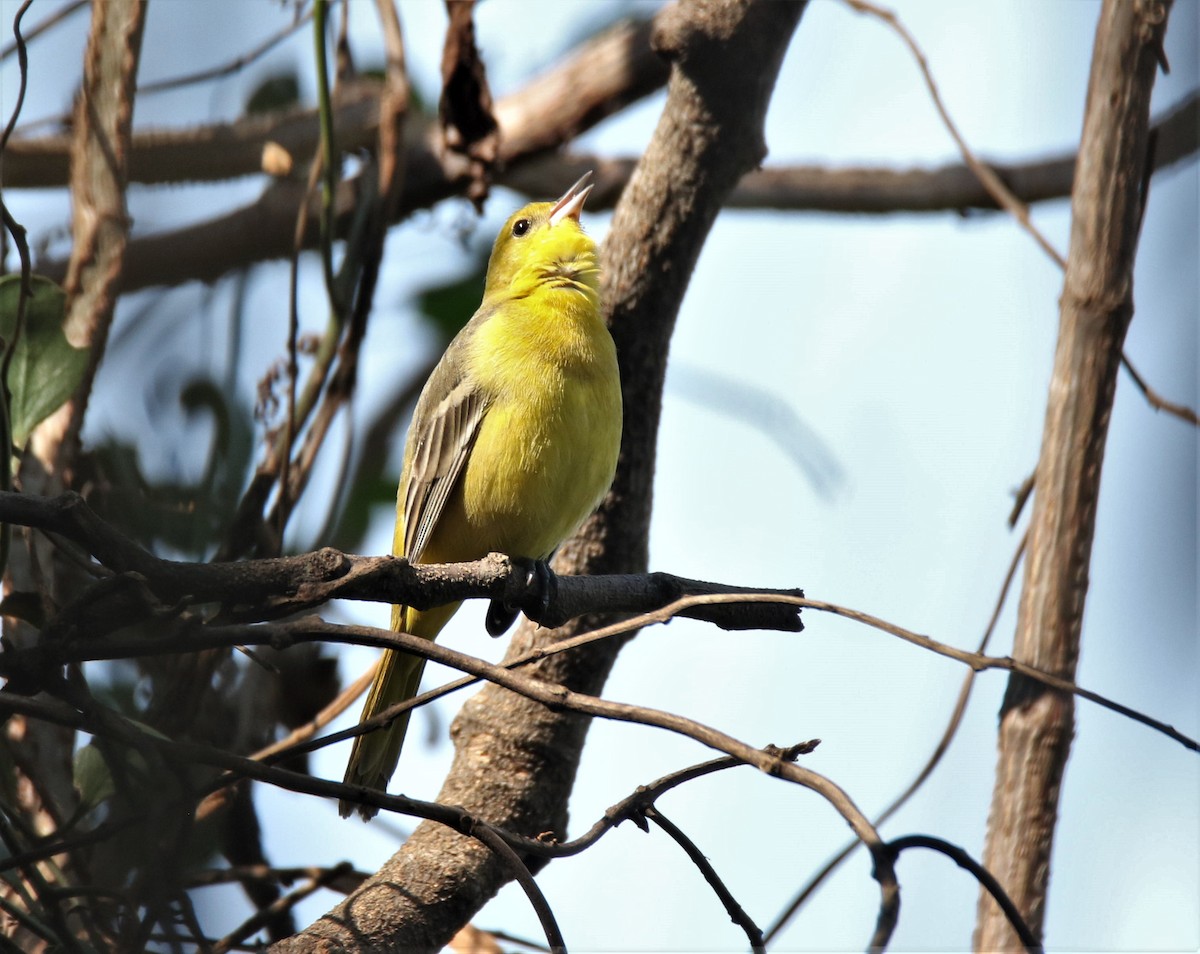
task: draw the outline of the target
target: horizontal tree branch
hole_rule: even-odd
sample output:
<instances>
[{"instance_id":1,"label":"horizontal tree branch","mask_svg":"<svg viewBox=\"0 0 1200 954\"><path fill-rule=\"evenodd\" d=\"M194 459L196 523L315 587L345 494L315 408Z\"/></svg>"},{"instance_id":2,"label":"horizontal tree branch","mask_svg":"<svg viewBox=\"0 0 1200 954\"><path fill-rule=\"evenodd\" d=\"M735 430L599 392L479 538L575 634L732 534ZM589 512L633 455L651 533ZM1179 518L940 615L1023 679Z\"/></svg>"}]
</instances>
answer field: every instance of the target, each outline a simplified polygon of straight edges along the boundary
<instances>
[{"instance_id":1,"label":"horizontal tree branch","mask_svg":"<svg viewBox=\"0 0 1200 954\"><path fill-rule=\"evenodd\" d=\"M637 160L583 156L564 161L543 154L663 85L666 67L649 49L647 22L627 22L582 45L574 54L495 106L502 136L496 182L532 196L556 195L588 167L598 171L590 208L612 208ZM966 162L925 169L803 165L755 170L744 177L729 199L727 207L871 214L995 210L999 205ZM191 280L212 281L235 269L291 254L291 224L305 193L301 179L274 179L254 202L220 217L156 235L135 235L130 245L124 290L174 285ZM301 161L314 154L319 138L315 109L298 111L179 131L153 131L136 134L130 158L132 180L148 183L214 180L261 173L263 148L275 142ZM455 194L468 176L463 162L440 148L434 123L411 121L406 126L406 182L393 221ZM6 187L50 187L66 183L69 135L10 142L5 157ZM1015 197L1026 204L1069 196L1076 157L1071 153L1039 160L988 164ZM1200 151L1200 92L1194 91L1155 123L1154 169L1164 169ZM379 84L362 78L340 91L335 117L338 140L347 150L370 147L377 133ZM356 177L340 183L336 203L339 235L344 231L359 199ZM55 260L39 263L39 272L60 279L66 263ZM304 247L316 245L315 213L312 209Z\"/></svg>"},{"instance_id":2,"label":"horizontal tree branch","mask_svg":"<svg viewBox=\"0 0 1200 954\"><path fill-rule=\"evenodd\" d=\"M329 548L293 557L226 563L181 563L154 556L101 520L76 493L68 492L53 499L0 491L0 521L55 532L79 544L119 576L100 579L52 621L38 647L0 653L0 674L37 681L46 666L87 659L119 658L262 643L266 636L247 627L190 626L184 635L150 642L95 638L150 615L156 600L171 604L223 603L233 618L270 619L339 598L433 606L470 598L501 599L541 619L571 619L595 613L644 613L641 617L537 651L514 666L678 615L706 620L726 629L801 630L797 607L833 613L876 628L978 670L999 669L1024 675L1048 687L1075 694L1157 730L1196 752L1199 743L1167 724L1054 675L1015 660L959 649L854 609L804 597L800 591L748 589L689 580L662 573L597 576L549 576L550 588L541 588L531 562L495 554L475 563L413 566L396 557L358 557ZM331 641L378 644L370 627L341 627L321 622ZM443 648L403 634L393 634L405 650L455 666L437 656ZM304 633L316 623L302 621L289 625ZM271 630L279 638L295 630ZM424 703L436 695L425 694L417 701ZM380 716L393 719L400 709Z\"/></svg>"},{"instance_id":3,"label":"horizontal tree branch","mask_svg":"<svg viewBox=\"0 0 1200 954\"><path fill-rule=\"evenodd\" d=\"M960 649L860 611L805 597L799 590L740 589L656 573L550 577L549 590L539 587L531 562L495 554L475 563L411 566L398 557L357 557L329 548L293 557L214 564L167 561L154 556L101 520L76 493L68 492L52 499L0 491L0 522L33 527L61 535L79 544L119 576L101 579L58 616L35 648L0 653L0 675L36 679L46 666L90 659L108 659L257 644L322 631L330 641L380 645L376 634L387 631L301 620L287 625L289 629L257 630L248 626L191 625L184 635L152 641L95 638L150 615L155 600L171 603L222 603L244 618L270 619L340 598L430 606L471 598L502 599L534 616L571 619L595 613L643 613L636 618L541 649L513 663L517 666L679 615L710 621L723 628L801 631L798 608L832 613L866 624L975 669L1000 669L1025 676L1051 688L1077 695L1157 730L1196 752L1200 743L1167 724L1054 675L1012 659ZM390 634L405 650L462 669L438 654L450 651L403 633ZM412 700L420 704L461 686L452 685ZM261 610L252 609L252 600L264 601ZM402 709L380 715L391 720ZM96 610L105 609L108 622Z\"/></svg>"},{"instance_id":4,"label":"horizontal tree branch","mask_svg":"<svg viewBox=\"0 0 1200 954\"><path fill-rule=\"evenodd\" d=\"M223 181L263 173L263 154L269 143L283 149L303 167L319 147L320 133L317 108L298 108L290 110L246 116L231 122L192 126L180 129L140 130L133 135L129 157L129 183L152 185ZM5 188L65 188L70 160L71 134L65 132L41 137L12 139L5 153ZM350 152L373 145L378 130L379 100L383 90L382 81L365 79L340 87L334 106L333 123L340 146Z\"/></svg>"},{"instance_id":5,"label":"horizontal tree branch","mask_svg":"<svg viewBox=\"0 0 1200 954\"><path fill-rule=\"evenodd\" d=\"M744 593L801 597L802 591L749 588L684 579L667 573L558 576L548 569L534 573L534 561L495 554L469 564L413 565L395 556L362 557L327 548L291 557L231 562L194 563L166 560L155 556L102 520L77 493L70 492L51 498L0 491L0 522L50 531L74 542L119 576L100 579L63 610L53 625L56 638L66 637L77 624L92 637L151 614L153 600L173 607L217 602L224 607L226 620L253 621L280 618L339 598L410 605L423 609L471 598L498 600L524 611L532 620L550 628L586 614L642 613L661 608L689 595ZM802 627L794 602L767 602L694 604L684 615L714 623L725 630L768 629L798 632Z\"/></svg>"},{"instance_id":6,"label":"horizontal tree branch","mask_svg":"<svg viewBox=\"0 0 1200 954\"><path fill-rule=\"evenodd\" d=\"M650 50L648 21L626 22L586 42L563 61L495 105L501 134L498 162L500 169L559 145L664 84L668 67ZM127 291L154 286L169 286L192 280L212 281L229 272L258 262L291 256L295 215L305 195L302 177L274 179L254 203L217 218L170 232L136 237L130 246L122 288ZM467 159L442 148L436 125L411 118L405 125L404 189L393 211L392 222L464 190L471 176ZM339 142L345 149L374 142L378 120L378 99L367 99L362 114L341 109ZM244 141L237 141L242 175L261 172L261 149L268 139L269 119L247 129ZM335 199L335 235L344 236L353 218L360 190L357 176L341 181ZM299 120L294 142L298 164L312 156L318 137L315 115ZM163 153L195 147L157 133L158 141L145 144ZM310 202L304 248L317 245L317 208ZM46 261L37 270L53 279L61 273L62 262ZM192 171L214 170L222 160L216 158L209 166L200 160L189 160ZM155 159L153 171L169 169L169 160ZM539 103L537 113L528 112L525 103ZM6 156L6 185L12 185L10 169ZM53 150L47 145L41 157L45 160Z\"/></svg>"}]
</instances>

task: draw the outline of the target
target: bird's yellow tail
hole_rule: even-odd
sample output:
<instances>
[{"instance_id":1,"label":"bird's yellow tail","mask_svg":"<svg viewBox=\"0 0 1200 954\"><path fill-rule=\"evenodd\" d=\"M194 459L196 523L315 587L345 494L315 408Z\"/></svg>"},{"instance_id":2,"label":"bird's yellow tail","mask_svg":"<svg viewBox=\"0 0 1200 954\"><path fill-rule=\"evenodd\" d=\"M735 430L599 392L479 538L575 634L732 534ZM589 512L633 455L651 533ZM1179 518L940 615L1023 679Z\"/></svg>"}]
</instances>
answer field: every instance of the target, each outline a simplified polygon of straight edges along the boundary
<instances>
[{"instance_id":1,"label":"bird's yellow tail","mask_svg":"<svg viewBox=\"0 0 1200 954\"><path fill-rule=\"evenodd\" d=\"M395 718L391 724L355 738L344 778L346 784L359 785L384 791L396 767L408 725L410 713L406 711ZM417 694L425 662L423 658L396 650L385 650L364 705L360 721L370 718L391 706L412 698ZM393 607L392 628L433 640L457 608L458 603L422 613L407 607ZM339 813L346 818L356 809L365 820L373 817L379 809L346 801L339 801Z\"/></svg>"}]
</instances>

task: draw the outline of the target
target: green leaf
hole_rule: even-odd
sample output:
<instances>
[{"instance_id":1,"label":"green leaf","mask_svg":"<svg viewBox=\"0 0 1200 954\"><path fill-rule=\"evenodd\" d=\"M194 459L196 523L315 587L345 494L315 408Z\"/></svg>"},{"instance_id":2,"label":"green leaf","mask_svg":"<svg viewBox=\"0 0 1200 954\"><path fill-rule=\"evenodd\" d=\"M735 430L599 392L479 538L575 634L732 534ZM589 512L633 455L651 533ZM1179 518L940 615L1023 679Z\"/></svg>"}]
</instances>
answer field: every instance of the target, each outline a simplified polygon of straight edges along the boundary
<instances>
[{"instance_id":1,"label":"green leaf","mask_svg":"<svg viewBox=\"0 0 1200 954\"><path fill-rule=\"evenodd\" d=\"M296 73L290 72L270 76L260 83L252 92L247 102L246 111L252 115L281 111L295 106L299 100L299 80Z\"/></svg>"},{"instance_id":2,"label":"green leaf","mask_svg":"<svg viewBox=\"0 0 1200 954\"><path fill-rule=\"evenodd\" d=\"M116 790L110 769L101 751L93 744L89 744L77 750L73 762L73 783L80 796L81 802L88 810L116 794Z\"/></svg>"},{"instance_id":3,"label":"green leaf","mask_svg":"<svg viewBox=\"0 0 1200 954\"><path fill-rule=\"evenodd\" d=\"M24 324L10 362L7 385L11 394L10 415L13 445L22 449L35 426L65 403L82 379L88 364L87 350L73 347L64 335L65 294L53 281L35 275L32 280L33 293L27 304ZM12 275L0 279L0 332L6 353L15 336L20 289L20 276Z\"/></svg>"}]
</instances>

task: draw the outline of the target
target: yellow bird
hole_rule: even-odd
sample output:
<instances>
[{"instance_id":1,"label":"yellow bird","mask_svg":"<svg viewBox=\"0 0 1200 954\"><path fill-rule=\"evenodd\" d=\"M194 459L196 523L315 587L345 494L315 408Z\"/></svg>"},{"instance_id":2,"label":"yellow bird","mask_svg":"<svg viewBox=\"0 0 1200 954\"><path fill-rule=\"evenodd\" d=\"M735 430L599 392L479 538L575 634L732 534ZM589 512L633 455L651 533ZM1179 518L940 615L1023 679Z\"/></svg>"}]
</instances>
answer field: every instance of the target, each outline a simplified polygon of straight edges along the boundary
<instances>
[{"instance_id":1,"label":"yellow bird","mask_svg":"<svg viewBox=\"0 0 1200 954\"><path fill-rule=\"evenodd\" d=\"M492 246L482 305L451 343L422 390L408 435L398 494L393 552L417 564L478 560L491 551L546 560L598 505L612 482L621 442L622 400L614 341L601 318L596 245L580 227L579 216L591 186L588 172L555 203L530 203L509 218ZM384 790L397 764L408 722L406 712L387 727L355 738L345 777L345 783ZM365 703L363 720L416 695L425 660L400 651L386 650ZM422 612L400 605L392 607L391 629L433 640L459 606L454 604ZM367 819L377 810L342 801L339 810L344 818L356 808Z\"/></svg>"}]
</instances>

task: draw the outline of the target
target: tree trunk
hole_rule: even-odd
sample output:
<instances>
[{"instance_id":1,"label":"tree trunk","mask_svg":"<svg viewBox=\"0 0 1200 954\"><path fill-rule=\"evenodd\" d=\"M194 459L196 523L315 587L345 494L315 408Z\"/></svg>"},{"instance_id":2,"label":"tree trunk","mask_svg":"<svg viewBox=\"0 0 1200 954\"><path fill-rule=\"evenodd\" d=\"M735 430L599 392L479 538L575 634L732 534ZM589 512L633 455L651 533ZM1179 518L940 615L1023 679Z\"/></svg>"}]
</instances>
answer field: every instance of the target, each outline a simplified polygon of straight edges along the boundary
<instances>
[{"instance_id":1,"label":"tree trunk","mask_svg":"<svg viewBox=\"0 0 1200 954\"><path fill-rule=\"evenodd\" d=\"M1072 231L1060 311L1060 326L1036 481L1036 490L1013 657L1074 682L1104 450L1123 342L1133 312L1132 271L1142 208L1150 98L1170 2L1104 0L1097 29L1072 204ZM1042 935L1051 851L1061 784L1074 728L1073 697L1013 675L1001 709L998 762L984 860L1038 936ZM1021 949L1016 937L990 895L980 893L975 949L985 951Z\"/></svg>"},{"instance_id":2,"label":"tree trunk","mask_svg":"<svg viewBox=\"0 0 1200 954\"><path fill-rule=\"evenodd\" d=\"M602 255L604 298L620 356L625 414L622 454L615 483L601 510L560 553L555 566L561 572L639 572L645 569L656 443L668 347L678 308L709 227L738 180L764 158L763 119L783 55L804 3L757 0L714 0L667 7L657 19L653 43L672 63L667 103L650 145L619 204ZM464 806L492 823L532 836L545 832L566 836L566 810L588 723L579 715L555 712L498 687L489 685L466 703L451 729L457 755L438 801ZM346 951L437 950L512 876L501 860L480 842L438 824L423 823L393 858L359 890L303 932L273 948L278 951L308 951L320 946ZM620 645L607 641L546 660L530 674L587 693L600 692ZM507 658L595 625L592 619L550 632L523 625L512 641Z\"/></svg>"}]
</instances>

